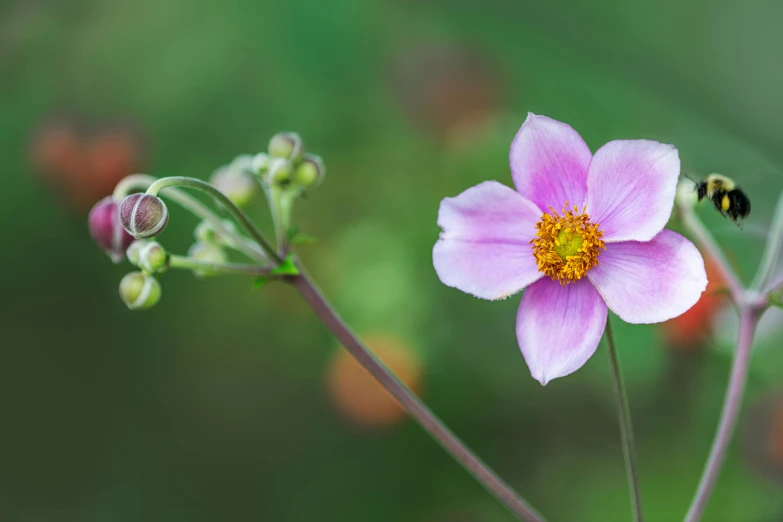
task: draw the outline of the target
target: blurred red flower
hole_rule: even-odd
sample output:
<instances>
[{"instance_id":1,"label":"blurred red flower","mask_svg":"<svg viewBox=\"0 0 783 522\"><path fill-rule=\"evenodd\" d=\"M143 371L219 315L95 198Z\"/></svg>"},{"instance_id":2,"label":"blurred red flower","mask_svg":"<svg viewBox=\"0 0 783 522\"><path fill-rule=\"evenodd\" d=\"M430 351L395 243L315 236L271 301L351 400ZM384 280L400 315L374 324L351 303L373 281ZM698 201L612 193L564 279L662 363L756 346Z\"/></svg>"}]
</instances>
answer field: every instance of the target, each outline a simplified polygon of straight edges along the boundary
<instances>
[{"instance_id":1,"label":"blurred red flower","mask_svg":"<svg viewBox=\"0 0 783 522\"><path fill-rule=\"evenodd\" d=\"M383 427L394 423L404 417L404 411L394 398L342 347L332 359L327 369L327 388L335 407L346 417L360 425L368 427ZM422 389L423 367L422 362L418 355L401 339L385 334L371 334L364 337L365 343L415 394Z\"/></svg>"},{"instance_id":2,"label":"blurred red flower","mask_svg":"<svg viewBox=\"0 0 783 522\"><path fill-rule=\"evenodd\" d=\"M43 122L34 133L31 140L31 160L36 173L44 182L72 211L80 213L87 210L97 201L111 192L116 184L126 176L140 171L144 163L144 148L142 135L134 125L127 123L109 123L88 128L72 117L55 117Z\"/></svg>"},{"instance_id":3,"label":"blurred red flower","mask_svg":"<svg viewBox=\"0 0 783 522\"><path fill-rule=\"evenodd\" d=\"M487 62L477 53L466 48L432 45L421 45L408 48L397 56L391 65L390 82L394 97L406 116L438 140L446 140L475 132L495 114L498 104L498 78Z\"/></svg>"},{"instance_id":4,"label":"blurred red flower","mask_svg":"<svg viewBox=\"0 0 783 522\"><path fill-rule=\"evenodd\" d=\"M712 320L728 301L726 296L721 292L725 288L723 279L714 261L708 256L703 254L708 280L708 286L698 302L690 309L683 314L661 324L667 345L674 349L685 350L696 349L709 340L712 334Z\"/></svg>"}]
</instances>

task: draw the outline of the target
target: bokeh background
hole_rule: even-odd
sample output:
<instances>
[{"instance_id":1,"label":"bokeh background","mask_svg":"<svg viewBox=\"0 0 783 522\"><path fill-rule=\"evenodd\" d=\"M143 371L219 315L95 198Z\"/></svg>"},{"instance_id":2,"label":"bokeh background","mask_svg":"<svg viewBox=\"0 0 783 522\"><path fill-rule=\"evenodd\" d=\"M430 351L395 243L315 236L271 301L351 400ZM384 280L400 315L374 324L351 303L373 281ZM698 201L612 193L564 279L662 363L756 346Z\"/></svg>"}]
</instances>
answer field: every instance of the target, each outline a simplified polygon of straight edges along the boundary
<instances>
[{"instance_id":1,"label":"bokeh background","mask_svg":"<svg viewBox=\"0 0 783 522\"><path fill-rule=\"evenodd\" d=\"M441 285L430 263L439 201L489 178L510 184L507 156L510 141L529 110L569 122L594 149L612 138L647 138L674 143L686 164L735 176L753 200L753 213L742 232L705 205L699 210L747 281L752 277L783 180L783 61L783 3L692 0L557 2L498 0L269 1L139 0L132 2L8 0L0 5L0 133L3 185L0 195L0 413L0 520L7 522L253 521L504 522L513 518L343 357L338 346L291 289L275 284L257 290L244 278L199 279L180 271L162 277L164 299L151 311L131 314L120 301L116 287L130 265L113 265L92 243L85 224L89 208L128 172L206 177L237 154L261 152L274 131L295 129L328 164L328 180L296 208L296 221L319 241L300 250L304 261L343 315L461 437L552 521L623 521L631 517L604 347L578 373L542 387L530 377L514 338L517 297L490 304ZM730 362L731 330L720 295L710 294L696 311L674 325L616 326L636 427L644 504L651 522L681 520L694 491L717 421ZM745 411L705 522L783 521L783 345L779 320L771 315L754 355ZM172 204L172 221L161 239L172 251L184 253L192 241L194 218ZM269 229L260 197L253 215Z\"/></svg>"}]
</instances>

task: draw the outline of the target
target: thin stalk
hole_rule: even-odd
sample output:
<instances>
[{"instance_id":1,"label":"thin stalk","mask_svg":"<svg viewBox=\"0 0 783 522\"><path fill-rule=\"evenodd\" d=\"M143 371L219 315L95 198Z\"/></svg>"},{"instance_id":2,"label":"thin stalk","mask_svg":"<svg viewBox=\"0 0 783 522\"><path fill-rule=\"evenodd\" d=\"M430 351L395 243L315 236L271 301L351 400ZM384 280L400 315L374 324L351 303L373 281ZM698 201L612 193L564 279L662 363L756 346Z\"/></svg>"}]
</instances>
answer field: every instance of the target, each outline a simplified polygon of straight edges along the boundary
<instances>
[{"instance_id":1,"label":"thin stalk","mask_svg":"<svg viewBox=\"0 0 783 522\"><path fill-rule=\"evenodd\" d=\"M748 370L753 341L758 319L758 313L751 310L742 309L740 313L740 321L737 345L720 420L708 459L706 464L696 493L685 518L685 522L696 522L700 520L715 486L735 428L742 401Z\"/></svg>"},{"instance_id":2,"label":"thin stalk","mask_svg":"<svg viewBox=\"0 0 783 522\"><path fill-rule=\"evenodd\" d=\"M767 290L766 286L770 279L778 263L781 249L783 245L783 194L781 194L778 201L765 248L759 268L754 278L751 288L761 292Z\"/></svg>"},{"instance_id":3,"label":"thin stalk","mask_svg":"<svg viewBox=\"0 0 783 522\"><path fill-rule=\"evenodd\" d=\"M220 217L199 201L186 193L173 187L165 189L165 196L174 201L199 218L210 223L215 230L222 237L228 239L228 246L241 252L250 258L260 261L267 261L266 257L262 250L243 236L237 234L225 225ZM145 190L159 179L154 177L141 174L135 174L127 177L120 181L116 187L113 196L116 201L121 201L134 190Z\"/></svg>"},{"instance_id":4,"label":"thin stalk","mask_svg":"<svg viewBox=\"0 0 783 522\"><path fill-rule=\"evenodd\" d=\"M684 205L680 207L684 224L691 233L696 241L702 249L706 251L714 262L717 268L721 273L728 289L734 302L738 305L744 300L745 291L739 278L731 266L722 250L709 232L695 213L691 207Z\"/></svg>"},{"instance_id":5,"label":"thin stalk","mask_svg":"<svg viewBox=\"0 0 783 522\"><path fill-rule=\"evenodd\" d=\"M202 180L186 177L177 176L159 179L147 188L147 194L156 195L162 190L166 188L175 186L195 189L204 192L220 203L245 229L254 241L256 241L270 259L277 265L281 264L282 260L277 253L267 241L246 214L230 200L227 196L210 184Z\"/></svg>"},{"instance_id":6,"label":"thin stalk","mask_svg":"<svg viewBox=\"0 0 783 522\"><path fill-rule=\"evenodd\" d=\"M212 263L193 259L185 256L171 255L169 258L169 268L186 269L200 271L206 271L217 274L232 274L236 275L263 276L269 275L272 270L268 267L244 264L224 263Z\"/></svg>"},{"instance_id":7,"label":"thin stalk","mask_svg":"<svg viewBox=\"0 0 783 522\"><path fill-rule=\"evenodd\" d=\"M305 274L288 279L316 314L337 339L377 381L405 408L412 418L491 493L507 507L518 519L528 522L544 522L543 518L522 498L517 494L504 482L462 442L380 361L371 352L340 318Z\"/></svg>"},{"instance_id":8,"label":"thin stalk","mask_svg":"<svg viewBox=\"0 0 783 522\"><path fill-rule=\"evenodd\" d=\"M643 512L642 508L636 459L636 455L633 432L629 403L610 319L607 318L605 333L605 338L608 349L613 388L618 417L624 458L629 488L634 522L643 522Z\"/></svg>"}]
</instances>

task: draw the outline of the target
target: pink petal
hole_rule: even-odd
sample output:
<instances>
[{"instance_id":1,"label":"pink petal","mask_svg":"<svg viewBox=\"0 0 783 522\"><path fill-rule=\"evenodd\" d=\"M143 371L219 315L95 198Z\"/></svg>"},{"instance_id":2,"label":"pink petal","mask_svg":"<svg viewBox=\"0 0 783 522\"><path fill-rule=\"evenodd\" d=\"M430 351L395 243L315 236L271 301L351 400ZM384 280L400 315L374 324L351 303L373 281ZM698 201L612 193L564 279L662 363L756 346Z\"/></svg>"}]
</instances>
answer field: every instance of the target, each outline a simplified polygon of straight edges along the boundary
<instances>
[{"instance_id":1,"label":"pink petal","mask_svg":"<svg viewBox=\"0 0 783 522\"><path fill-rule=\"evenodd\" d=\"M489 181L468 189L456 197L443 199L439 210L438 223L443 230L433 250L434 267L441 281L445 284L484 299L499 299L509 296L540 278L530 241L535 235L535 224L543 214L535 205L510 188L497 182Z\"/></svg>"},{"instance_id":2,"label":"pink petal","mask_svg":"<svg viewBox=\"0 0 783 522\"><path fill-rule=\"evenodd\" d=\"M664 230L649 242L624 242L607 245L607 250L600 255L599 264L587 274L611 310L626 322L635 324L663 322L683 314L697 302L708 284L703 258L693 243L675 232Z\"/></svg>"},{"instance_id":3,"label":"pink petal","mask_svg":"<svg viewBox=\"0 0 783 522\"><path fill-rule=\"evenodd\" d=\"M560 283L545 277L528 288L524 292L517 317L517 336L520 347L533 377L544 385L553 379L567 375L579 369L594 353L601 339L607 319L607 306L590 282L585 279L561 287Z\"/></svg>"},{"instance_id":4,"label":"pink petal","mask_svg":"<svg viewBox=\"0 0 783 522\"><path fill-rule=\"evenodd\" d=\"M673 146L646 140L619 140L607 143L597 151L590 164L588 173L586 206L592 222L599 224L606 242L634 241L648 241L661 231L669 219L673 207L678 177L680 172L680 162L677 149Z\"/></svg>"},{"instance_id":5,"label":"pink petal","mask_svg":"<svg viewBox=\"0 0 783 522\"><path fill-rule=\"evenodd\" d=\"M538 205L540 209L547 210L550 206L559 212L566 202L571 206L576 205L581 208L585 200L587 183L587 174L592 155L589 148L579 134L568 125L544 116L538 116L530 113L511 144L510 157L510 164L513 180L518 192Z\"/></svg>"}]
</instances>

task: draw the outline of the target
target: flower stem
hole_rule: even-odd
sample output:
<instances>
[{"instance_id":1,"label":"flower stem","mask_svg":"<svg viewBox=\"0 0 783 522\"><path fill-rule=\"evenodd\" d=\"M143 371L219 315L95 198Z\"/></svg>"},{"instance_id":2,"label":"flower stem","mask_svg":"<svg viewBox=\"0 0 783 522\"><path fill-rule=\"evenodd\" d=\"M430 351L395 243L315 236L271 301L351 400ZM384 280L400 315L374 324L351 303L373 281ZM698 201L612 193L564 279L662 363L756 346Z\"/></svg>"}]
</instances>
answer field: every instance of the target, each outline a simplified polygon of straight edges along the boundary
<instances>
[{"instance_id":1,"label":"flower stem","mask_svg":"<svg viewBox=\"0 0 783 522\"><path fill-rule=\"evenodd\" d=\"M213 263L196 260L188 257L176 255L169 256L169 267L192 270L206 270L212 273L229 274L257 276L264 276L269 275L271 269L267 267L243 264L223 263Z\"/></svg>"},{"instance_id":2,"label":"flower stem","mask_svg":"<svg viewBox=\"0 0 783 522\"><path fill-rule=\"evenodd\" d=\"M166 197L176 202L199 218L210 223L215 230L222 236L230 240L229 246L241 252L250 258L260 261L266 261L266 255L253 243L248 241L246 237L237 234L225 226L220 217L199 201L186 193L170 186L165 192ZM113 196L116 201L123 200L133 189L145 190L159 179L154 177L141 174L137 174L126 177L116 186Z\"/></svg>"},{"instance_id":3,"label":"flower stem","mask_svg":"<svg viewBox=\"0 0 783 522\"><path fill-rule=\"evenodd\" d=\"M544 522L544 520L525 500L520 497L450 431L403 383L398 380L384 364L375 357L372 353L338 316L306 275L299 275L289 279L316 314L337 339L357 360L407 411L411 417L489 491L509 509L520 520L531 522Z\"/></svg>"},{"instance_id":4,"label":"flower stem","mask_svg":"<svg viewBox=\"0 0 783 522\"><path fill-rule=\"evenodd\" d=\"M762 292L767 290L766 286L776 266L783 242L783 192L778 200L769 235L759 268L754 278L751 288Z\"/></svg>"},{"instance_id":5,"label":"flower stem","mask_svg":"<svg viewBox=\"0 0 783 522\"><path fill-rule=\"evenodd\" d=\"M714 262L721 273L728 289L735 304L739 305L744 299L745 292L743 286L735 272L732 268L725 255L713 237L696 215L692 207L682 205L681 210L684 224L694 237L699 246L706 251Z\"/></svg>"},{"instance_id":6,"label":"flower stem","mask_svg":"<svg viewBox=\"0 0 783 522\"><path fill-rule=\"evenodd\" d=\"M205 181L194 178L176 176L159 179L147 188L147 194L156 195L165 188L175 186L190 188L202 191L210 196L226 208L229 212L246 230L250 234L251 238L259 244L269 258L277 265L281 264L282 260L274 249L266 240L247 215L219 190Z\"/></svg>"},{"instance_id":7,"label":"flower stem","mask_svg":"<svg viewBox=\"0 0 783 522\"><path fill-rule=\"evenodd\" d=\"M618 416L624 458L631 499L632 508L635 522L642 522L643 517L638 476L632 424L629 403L618 355L613 331L610 319L607 318L605 338L608 349L613 388Z\"/></svg>"},{"instance_id":8,"label":"flower stem","mask_svg":"<svg viewBox=\"0 0 783 522\"><path fill-rule=\"evenodd\" d=\"M715 485L732 437L741 405L749 364L754 335L758 319L758 313L751 310L741 310L738 340L720 420L710 453L697 490L684 522L698 522L702 516Z\"/></svg>"}]
</instances>

